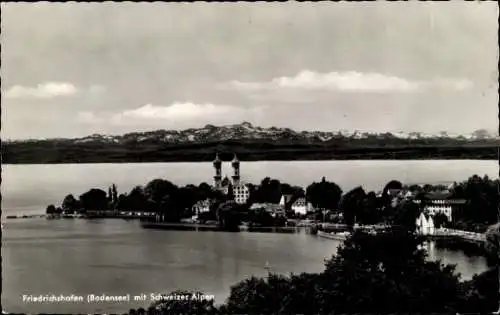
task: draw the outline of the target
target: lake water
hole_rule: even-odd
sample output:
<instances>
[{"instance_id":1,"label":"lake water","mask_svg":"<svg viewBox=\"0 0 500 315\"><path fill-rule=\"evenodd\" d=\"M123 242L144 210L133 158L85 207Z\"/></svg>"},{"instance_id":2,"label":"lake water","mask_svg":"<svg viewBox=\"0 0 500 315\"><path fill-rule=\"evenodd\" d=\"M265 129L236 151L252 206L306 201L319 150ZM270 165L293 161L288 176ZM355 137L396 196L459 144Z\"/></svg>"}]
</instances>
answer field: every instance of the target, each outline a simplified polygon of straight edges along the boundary
<instances>
[{"instance_id":1,"label":"lake water","mask_svg":"<svg viewBox=\"0 0 500 315\"><path fill-rule=\"evenodd\" d=\"M6 221L2 220L5 226L2 232L2 307L10 312L29 313L121 313L132 307L146 306L151 302L125 304L119 302L97 303L22 303L22 294L38 295L43 294L69 295L106 294L110 295L163 293L178 289L198 289L215 296L217 302L222 302L228 295L230 286L252 275L264 277L267 273L265 267L268 262L272 272L282 273L319 272L323 270L323 262L335 253L339 242L305 234L284 234L160 231L141 229L136 221L112 220L69 220L19 219ZM210 163L151 163L145 164L17 165L2 165L2 215L15 214L43 213L47 204L59 204L66 194L72 193L76 196L93 187L107 188L111 183L117 183L119 191L128 191L137 184L144 184L155 178L166 178L179 185L191 183L210 182L213 172ZM498 161L338 161L316 162L242 162L242 177L255 184L267 176L292 184L306 186L324 176L340 185L344 191L360 185L369 190L380 190L389 180L396 179L406 183L435 183L461 181L474 174L482 175L486 174L493 178L498 176ZM441 259L445 263L457 264L457 269L465 280L486 269L486 263L482 257L467 257L461 252L434 249L430 251L430 259Z\"/></svg>"},{"instance_id":2,"label":"lake water","mask_svg":"<svg viewBox=\"0 0 500 315\"><path fill-rule=\"evenodd\" d=\"M158 231L140 228L138 221L112 220L70 220L19 219L8 221L3 231L2 260L2 305L6 311L18 313L106 313L119 314L129 309L149 305L151 301L124 303L115 302L99 303L76 302L58 303L27 303L22 301L22 295L56 294L85 296L89 294L134 295L157 293L166 293L179 289L198 289L215 297L217 302L223 302L229 293L230 287L240 281L253 275L264 277L267 273L266 266L267 262L272 272L284 273L321 272L324 268L324 260L330 258L335 252L340 242L302 233L292 234ZM466 257L463 253L431 250L432 258L443 259L444 263L458 264L457 269L466 280L485 270L485 260L480 257Z\"/></svg>"}]
</instances>

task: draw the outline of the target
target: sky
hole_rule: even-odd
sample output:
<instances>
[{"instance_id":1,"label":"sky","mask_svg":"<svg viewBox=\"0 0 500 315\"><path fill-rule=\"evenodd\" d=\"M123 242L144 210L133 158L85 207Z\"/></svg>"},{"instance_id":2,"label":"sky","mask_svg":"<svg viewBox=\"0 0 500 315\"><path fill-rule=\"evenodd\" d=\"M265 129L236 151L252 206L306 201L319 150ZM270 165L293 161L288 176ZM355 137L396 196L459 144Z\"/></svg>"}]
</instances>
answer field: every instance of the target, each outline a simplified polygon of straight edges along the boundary
<instances>
[{"instance_id":1,"label":"sky","mask_svg":"<svg viewBox=\"0 0 500 315\"><path fill-rule=\"evenodd\" d=\"M302 130L384 132L412 132L466 134L482 128L498 133L498 5L493 2L423 2L213 3L1 3L2 139L81 137L94 133L113 134L160 129L179 129L247 122L264 127L276 126Z\"/></svg>"}]
</instances>

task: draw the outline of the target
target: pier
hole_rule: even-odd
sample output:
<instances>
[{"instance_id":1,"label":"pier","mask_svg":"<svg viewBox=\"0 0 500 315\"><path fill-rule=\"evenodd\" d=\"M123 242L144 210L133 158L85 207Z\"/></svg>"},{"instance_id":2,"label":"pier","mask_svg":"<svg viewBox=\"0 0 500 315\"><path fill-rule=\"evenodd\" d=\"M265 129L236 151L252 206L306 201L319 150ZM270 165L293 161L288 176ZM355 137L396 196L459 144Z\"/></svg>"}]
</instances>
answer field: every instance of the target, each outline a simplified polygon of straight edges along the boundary
<instances>
[{"instance_id":1,"label":"pier","mask_svg":"<svg viewBox=\"0 0 500 315\"><path fill-rule=\"evenodd\" d=\"M486 237L484 233L478 233L466 231L450 229L444 228L436 229L433 234L426 235L431 239L437 239L441 240L452 239L458 239L464 241L478 244L483 245L486 241Z\"/></svg>"}]
</instances>

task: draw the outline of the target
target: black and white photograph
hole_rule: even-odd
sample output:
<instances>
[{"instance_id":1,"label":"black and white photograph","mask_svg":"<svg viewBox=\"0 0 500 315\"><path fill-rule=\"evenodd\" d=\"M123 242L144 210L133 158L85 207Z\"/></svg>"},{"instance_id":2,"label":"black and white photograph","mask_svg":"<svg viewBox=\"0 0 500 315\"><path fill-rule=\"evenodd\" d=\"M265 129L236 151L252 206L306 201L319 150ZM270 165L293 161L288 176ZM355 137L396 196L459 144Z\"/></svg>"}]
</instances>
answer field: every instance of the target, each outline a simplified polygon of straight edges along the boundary
<instances>
[{"instance_id":1,"label":"black and white photograph","mask_svg":"<svg viewBox=\"0 0 500 315\"><path fill-rule=\"evenodd\" d=\"M472 314L500 314L500 274L499 83L498 5L497 1L291 2L153 2L66 2L1 3L1 307L3 314L113 314L136 315L198 314Z\"/></svg>"}]
</instances>

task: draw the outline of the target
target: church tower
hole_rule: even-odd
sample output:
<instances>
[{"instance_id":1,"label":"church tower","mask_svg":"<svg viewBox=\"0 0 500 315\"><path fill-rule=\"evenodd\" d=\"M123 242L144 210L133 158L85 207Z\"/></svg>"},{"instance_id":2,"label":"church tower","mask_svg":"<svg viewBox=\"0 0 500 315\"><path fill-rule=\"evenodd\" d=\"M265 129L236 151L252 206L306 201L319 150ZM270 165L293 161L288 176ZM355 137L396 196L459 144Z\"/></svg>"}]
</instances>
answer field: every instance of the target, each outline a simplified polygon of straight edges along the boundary
<instances>
[{"instance_id":1,"label":"church tower","mask_svg":"<svg viewBox=\"0 0 500 315\"><path fill-rule=\"evenodd\" d=\"M235 186L238 186L240 183L240 163L236 155L236 153L231 163L233 168L233 172L234 171L232 178L234 187Z\"/></svg>"},{"instance_id":2,"label":"church tower","mask_svg":"<svg viewBox=\"0 0 500 315\"><path fill-rule=\"evenodd\" d=\"M221 173L222 162L219 157L217 153L216 152L216 156L213 162L213 165L215 169L214 183L214 187L217 189L220 189L221 187L222 176Z\"/></svg>"}]
</instances>

